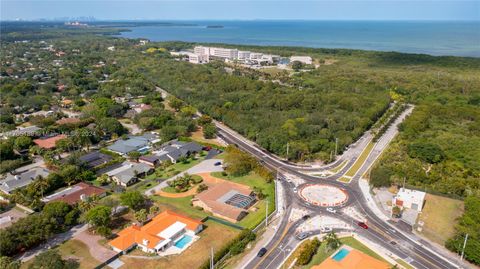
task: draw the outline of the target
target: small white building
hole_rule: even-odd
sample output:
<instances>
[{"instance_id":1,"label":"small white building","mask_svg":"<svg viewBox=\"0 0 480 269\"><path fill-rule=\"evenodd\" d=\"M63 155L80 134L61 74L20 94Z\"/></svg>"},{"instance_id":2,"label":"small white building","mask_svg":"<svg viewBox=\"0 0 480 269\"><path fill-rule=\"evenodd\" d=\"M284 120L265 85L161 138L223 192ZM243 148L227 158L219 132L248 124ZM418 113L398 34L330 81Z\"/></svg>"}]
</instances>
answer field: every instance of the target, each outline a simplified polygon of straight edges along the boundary
<instances>
[{"instance_id":1,"label":"small white building","mask_svg":"<svg viewBox=\"0 0 480 269\"><path fill-rule=\"evenodd\" d=\"M113 46L111 46L107 48L109 51L115 51L115 47Z\"/></svg>"},{"instance_id":2,"label":"small white building","mask_svg":"<svg viewBox=\"0 0 480 269\"><path fill-rule=\"evenodd\" d=\"M295 61L301 62L305 64L309 64L309 65L313 63L312 58L309 56L292 56L291 55L290 60L291 63Z\"/></svg>"},{"instance_id":3,"label":"small white building","mask_svg":"<svg viewBox=\"0 0 480 269\"><path fill-rule=\"evenodd\" d=\"M426 193L421 191L413 190L402 188L401 188L397 194L393 198L392 204L397 206L401 208L405 208L415 210L419 212L421 212L423 207L424 202Z\"/></svg>"},{"instance_id":4,"label":"small white building","mask_svg":"<svg viewBox=\"0 0 480 269\"><path fill-rule=\"evenodd\" d=\"M199 64L204 63L208 63L209 61L209 56L207 55L201 54L190 53L186 54L188 56L188 60L190 63Z\"/></svg>"}]
</instances>

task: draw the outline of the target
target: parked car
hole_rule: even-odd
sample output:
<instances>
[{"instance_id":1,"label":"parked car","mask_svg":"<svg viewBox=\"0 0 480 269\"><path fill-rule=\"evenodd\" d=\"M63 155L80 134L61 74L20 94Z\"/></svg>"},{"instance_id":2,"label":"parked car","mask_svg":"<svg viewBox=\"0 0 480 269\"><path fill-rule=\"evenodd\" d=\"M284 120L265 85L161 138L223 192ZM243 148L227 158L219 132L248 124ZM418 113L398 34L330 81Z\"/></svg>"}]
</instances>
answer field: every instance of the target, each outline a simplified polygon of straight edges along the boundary
<instances>
[{"instance_id":1,"label":"parked car","mask_svg":"<svg viewBox=\"0 0 480 269\"><path fill-rule=\"evenodd\" d=\"M206 146L202 148L204 149L202 150L209 151L213 148L210 146Z\"/></svg>"},{"instance_id":2,"label":"parked car","mask_svg":"<svg viewBox=\"0 0 480 269\"><path fill-rule=\"evenodd\" d=\"M334 208L328 207L326 210L331 213L336 213L336 210Z\"/></svg>"},{"instance_id":3,"label":"parked car","mask_svg":"<svg viewBox=\"0 0 480 269\"><path fill-rule=\"evenodd\" d=\"M362 222L358 222L358 226L359 226L365 229L368 229L368 225L366 223Z\"/></svg>"},{"instance_id":4,"label":"parked car","mask_svg":"<svg viewBox=\"0 0 480 269\"><path fill-rule=\"evenodd\" d=\"M264 248L261 248L257 254L257 257L262 257L266 254L267 250L267 249L263 247Z\"/></svg>"},{"instance_id":5,"label":"parked car","mask_svg":"<svg viewBox=\"0 0 480 269\"><path fill-rule=\"evenodd\" d=\"M299 233L296 235L297 239L302 240L308 237L308 233L304 232L300 232L302 233Z\"/></svg>"},{"instance_id":6,"label":"parked car","mask_svg":"<svg viewBox=\"0 0 480 269\"><path fill-rule=\"evenodd\" d=\"M294 194L295 193L297 193L297 188L295 186L293 189Z\"/></svg>"},{"instance_id":7,"label":"parked car","mask_svg":"<svg viewBox=\"0 0 480 269\"><path fill-rule=\"evenodd\" d=\"M332 228L330 227L321 227L320 231L323 233L328 233L332 231Z\"/></svg>"},{"instance_id":8,"label":"parked car","mask_svg":"<svg viewBox=\"0 0 480 269\"><path fill-rule=\"evenodd\" d=\"M311 216L307 214L308 215L305 215L301 218L304 220L306 220L310 218Z\"/></svg>"},{"instance_id":9,"label":"parked car","mask_svg":"<svg viewBox=\"0 0 480 269\"><path fill-rule=\"evenodd\" d=\"M214 166L219 166L223 163L219 162L216 162L215 161Z\"/></svg>"}]
</instances>

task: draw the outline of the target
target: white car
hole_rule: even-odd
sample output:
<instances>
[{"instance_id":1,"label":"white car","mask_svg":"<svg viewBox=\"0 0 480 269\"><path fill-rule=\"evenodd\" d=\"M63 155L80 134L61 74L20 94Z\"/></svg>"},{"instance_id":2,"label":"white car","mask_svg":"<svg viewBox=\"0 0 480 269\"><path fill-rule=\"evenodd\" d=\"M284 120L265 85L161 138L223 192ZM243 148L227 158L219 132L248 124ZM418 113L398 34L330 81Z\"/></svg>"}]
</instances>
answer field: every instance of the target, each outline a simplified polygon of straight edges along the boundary
<instances>
[{"instance_id":1,"label":"white car","mask_svg":"<svg viewBox=\"0 0 480 269\"><path fill-rule=\"evenodd\" d=\"M336 213L336 210L330 207L326 209L328 212L332 213Z\"/></svg>"},{"instance_id":2,"label":"white car","mask_svg":"<svg viewBox=\"0 0 480 269\"><path fill-rule=\"evenodd\" d=\"M332 228L330 227L321 227L320 231L324 233L328 233L332 231Z\"/></svg>"},{"instance_id":3,"label":"white car","mask_svg":"<svg viewBox=\"0 0 480 269\"><path fill-rule=\"evenodd\" d=\"M295 188L297 187L293 188L293 192L296 193L297 193L297 188Z\"/></svg>"}]
</instances>

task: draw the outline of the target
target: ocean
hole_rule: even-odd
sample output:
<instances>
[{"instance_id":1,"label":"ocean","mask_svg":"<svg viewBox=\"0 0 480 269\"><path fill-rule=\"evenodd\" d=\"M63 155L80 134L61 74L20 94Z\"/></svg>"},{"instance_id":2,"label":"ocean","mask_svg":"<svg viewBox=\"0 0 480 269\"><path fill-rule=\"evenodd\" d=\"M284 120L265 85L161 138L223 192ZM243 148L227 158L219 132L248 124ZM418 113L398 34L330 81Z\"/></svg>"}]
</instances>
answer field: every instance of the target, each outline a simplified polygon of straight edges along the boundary
<instances>
[{"instance_id":1,"label":"ocean","mask_svg":"<svg viewBox=\"0 0 480 269\"><path fill-rule=\"evenodd\" d=\"M339 48L417 53L436 55L465 56L480 57L480 22L412 21L176 21L173 25L143 26L129 28L131 32L122 32L121 36L129 38L147 38L153 41L181 41L260 45L291 46L323 48Z\"/></svg>"}]
</instances>

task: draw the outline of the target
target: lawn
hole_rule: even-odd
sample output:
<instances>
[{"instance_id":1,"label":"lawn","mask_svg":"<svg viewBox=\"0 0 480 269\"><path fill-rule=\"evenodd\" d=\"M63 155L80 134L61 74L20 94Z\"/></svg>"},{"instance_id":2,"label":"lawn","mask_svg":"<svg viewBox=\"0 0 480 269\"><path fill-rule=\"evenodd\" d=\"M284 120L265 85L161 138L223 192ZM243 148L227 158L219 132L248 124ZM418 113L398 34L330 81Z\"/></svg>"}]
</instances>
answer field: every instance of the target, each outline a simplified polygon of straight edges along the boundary
<instances>
[{"instance_id":1,"label":"lawn","mask_svg":"<svg viewBox=\"0 0 480 269\"><path fill-rule=\"evenodd\" d=\"M431 240L442 245L443 245L446 240L454 235L455 231L454 224L456 223L456 219L463 214L463 201L429 194L427 194L425 200L425 205L419 217L419 221L424 221L423 231L419 233Z\"/></svg>"},{"instance_id":2,"label":"lawn","mask_svg":"<svg viewBox=\"0 0 480 269\"><path fill-rule=\"evenodd\" d=\"M361 154L354 164L348 171L348 172L344 175L353 177L361 167L367 158L373 148L375 144L372 142L370 142L362 152Z\"/></svg>"},{"instance_id":3,"label":"lawn","mask_svg":"<svg viewBox=\"0 0 480 269\"><path fill-rule=\"evenodd\" d=\"M91 269L100 264L101 263L91 256L88 246L82 242L78 240L73 239L69 240L54 249L57 249L62 256L63 259L73 259L80 263L80 269ZM22 264L21 268L26 269L32 263L34 259Z\"/></svg>"},{"instance_id":4,"label":"lawn","mask_svg":"<svg viewBox=\"0 0 480 269\"><path fill-rule=\"evenodd\" d=\"M203 130L200 128L196 131L191 133L191 134L190 138L195 141L204 144L210 144L222 147L226 146L224 145L217 139L216 138L212 139L208 139L204 138L203 134Z\"/></svg>"},{"instance_id":5,"label":"lawn","mask_svg":"<svg viewBox=\"0 0 480 269\"><path fill-rule=\"evenodd\" d=\"M208 259L211 247L212 249L217 250L227 243L240 233L240 231L224 225L210 221L207 221L205 230L198 234L201 237L180 255L169 256L157 259L140 259L123 256L120 258L125 264L124 268L141 268L143 269L158 268L181 269L186 268L198 268Z\"/></svg>"},{"instance_id":6,"label":"lawn","mask_svg":"<svg viewBox=\"0 0 480 269\"><path fill-rule=\"evenodd\" d=\"M128 188L137 190L142 192L159 184L157 179L162 179L164 180L174 176L198 164L205 159L203 156L195 159L188 158L188 163L181 162L173 164L167 168L163 169L159 167L151 174L147 176L138 183Z\"/></svg>"},{"instance_id":7,"label":"lawn","mask_svg":"<svg viewBox=\"0 0 480 269\"><path fill-rule=\"evenodd\" d=\"M347 245L364 253L372 257L377 259L388 263L388 262L375 252L363 244L359 241L352 237L343 237L345 238L340 238L340 240L343 244Z\"/></svg>"},{"instance_id":8,"label":"lawn","mask_svg":"<svg viewBox=\"0 0 480 269\"><path fill-rule=\"evenodd\" d=\"M149 198L155 201L160 208L160 210L171 210L179 213L184 214L197 219L202 219L209 215L209 214L202 210L199 210L191 206L191 200L194 196L190 196L178 198L171 198L163 197L158 195L154 195Z\"/></svg>"},{"instance_id":9,"label":"lawn","mask_svg":"<svg viewBox=\"0 0 480 269\"><path fill-rule=\"evenodd\" d=\"M267 198L258 202L258 203L254 206L258 208L256 212L251 212L244 218L237 223L246 228L252 229L264 220L265 216L266 204L266 200L268 200L268 208L269 214L275 210L275 188L273 182L267 183L264 178L261 177L254 172L249 173L248 175L237 177L232 176L228 175L226 176L222 175L222 172L214 172L212 176L238 183L250 186L252 189L256 187L262 190L262 191L267 197Z\"/></svg>"}]
</instances>

